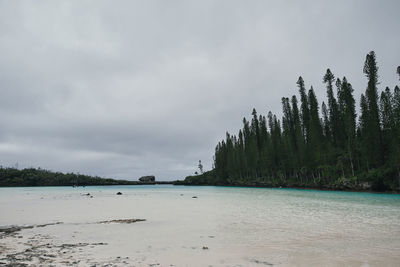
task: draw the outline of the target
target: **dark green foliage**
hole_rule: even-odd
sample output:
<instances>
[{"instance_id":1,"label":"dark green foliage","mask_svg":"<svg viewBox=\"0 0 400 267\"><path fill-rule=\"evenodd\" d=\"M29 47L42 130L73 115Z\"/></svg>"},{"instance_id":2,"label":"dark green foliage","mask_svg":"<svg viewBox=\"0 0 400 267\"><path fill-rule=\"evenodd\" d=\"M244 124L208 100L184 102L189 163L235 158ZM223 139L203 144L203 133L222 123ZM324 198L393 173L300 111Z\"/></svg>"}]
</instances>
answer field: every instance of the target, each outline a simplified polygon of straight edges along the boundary
<instances>
[{"instance_id":1,"label":"dark green foliage","mask_svg":"<svg viewBox=\"0 0 400 267\"><path fill-rule=\"evenodd\" d=\"M344 148L342 152L345 156L350 164L352 176L354 176L354 160L356 140L356 120L355 101L353 95L353 89L350 83L348 83L346 77L344 77L341 83L338 91L339 105L339 109L341 121L343 142Z\"/></svg>"},{"instance_id":2,"label":"dark green foliage","mask_svg":"<svg viewBox=\"0 0 400 267\"><path fill-rule=\"evenodd\" d=\"M243 129L239 131L238 137L229 134L217 145L214 160L215 168L210 172L200 176L189 177L184 181L190 184L206 184L262 186L293 186L356 190L368 188L379 191L390 190L399 190L400 176L400 90L397 85L392 92L388 87L378 96L378 70L374 51L367 55L364 67L364 72L368 80L368 86L360 101L361 113L357 124L356 106L352 86L344 76L342 80L335 78L329 68L323 78L327 90L328 106L323 101L321 109L322 117L320 117L318 101L313 88L306 93L304 81L300 76L297 82L300 98L300 107L296 96L281 98L283 115L281 123L271 111L266 117L257 115L257 111L253 109L251 123L243 118ZM337 89L337 96L334 92L334 85ZM396 70L400 75L400 67Z\"/></svg>"},{"instance_id":3,"label":"dark green foliage","mask_svg":"<svg viewBox=\"0 0 400 267\"><path fill-rule=\"evenodd\" d=\"M311 169L315 169L319 165L321 164L323 148L323 132L321 124L321 121L319 117L319 111L318 102L313 89L312 86L309 92L308 96L309 108L309 115L310 119L309 124L309 139L307 144L309 149L309 165Z\"/></svg>"},{"instance_id":4,"label":"dark green foliage","mask_svg":"<svg viewBox=\"0 0 400 267\"><path fill-rule=\"evenodd\" d=\"M330 130L329 132L333 135L330 137L327 138L331 138L333 144L337 147L343 146L342 145L342 134L341 136L342 131L340 123L340 118L339 107L333 91L334 76L330 70L331 69L327 69L327 71L324 77L323 76L323 80L327 85L328 110L329 117L329 121L328 125L329 125ZM338 81L337 86L341 84L339 80Z\"/></svg>"},{"instance_id":5,"label":"dark green foliage","mask_svg":"<svg viewBox=\"0 0 400 267\"><path fill-rule=\"evenodd\" d=\"M369 161L372 167L377 167L382 163L383 159L381 128L379 114L379 109L378 105L379 99L377 90L378 80L378 69L375 54L372 50L366 57L364 68L364 72L368 79L368 84L365 95L366 98L367 108L364 112L366 112L365 117L365 129L363 137L368 145L367 150Z\"/></svg>"},{"instance_id":6,"label":"dark green foliage","mask_svg":"<svg viewBox=\"0 0 400 267\"><path fill-rule=\"evenodd\" d=\"M219 183L217 179L215 170L211 170L213 171L204 172L203 174L194 176L190 176L186 177L184 182L181 182L177 181L173 184L179 185L183 184L198 185L222 185L225 183Z\"/></svg>"},{"instance_id":7,"label":"dark green foliage","mask_svg":"<svg viewBox=\"0 0 400 267\"><path fill-rule=\"evenodd\" d=\"M71 186L76 185L80 186L85 185L120 185L139 184L143 184L140 182L128 181L124 180L120 180L108 179L79 174L69 173L66 174L58 172L53 172L48 170L31 168L20 170L13 168L0 168L0 186Z\"/></svg>"},{"instance_id":8,"label":"dark green foliage","mask_svg":"<svg viewBox=\"0 0 400 267\"><path fill-rule=\"evenodd\" d=\"M301 114L302 130L304 138L307 142L309 138L309 117L310 115L309 110L308 99L306 94L305 89L304 81L301 76L300 76L297 82L297 83L299 90L300 97L301 103Z\"/></svg>"}]
</instances>

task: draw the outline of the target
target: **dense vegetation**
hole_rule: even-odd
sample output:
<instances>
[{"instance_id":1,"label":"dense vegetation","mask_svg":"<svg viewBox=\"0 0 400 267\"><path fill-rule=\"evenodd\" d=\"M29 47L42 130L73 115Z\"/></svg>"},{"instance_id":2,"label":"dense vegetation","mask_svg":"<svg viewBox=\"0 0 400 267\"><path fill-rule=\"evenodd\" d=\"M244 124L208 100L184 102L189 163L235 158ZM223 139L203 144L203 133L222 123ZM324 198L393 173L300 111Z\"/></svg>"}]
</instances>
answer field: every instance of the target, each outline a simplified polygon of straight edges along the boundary
<instances>
[{"instance_id":1,"label":"dense vegetation","mask_svg":"<svg viewBox=\"0 0 400 267\"><path fill-rule=\"evenodd\" d=\"M365 93L360 96L360 114L357 119L356 105L351 84L345 77L339 79L328 69L323 77L327 93L327 101L320 106L312 86L307 92L302 77L298 78L297 84L300 96L282 97L283 116L280 121L271 111L266 117L258 114L253 108L251 122L243 118L243 127L237 135L226 134L226 139L218 143L215 152L213 170L197 176L190 176L185 179L185 184L199 184L289 186L346 189L398 190L400 178L400 90L397 85L392 92L389 87L378 94L379 77L375 53L371 51L366 57L363 71L368 81ZM400 66L396 70L400 77Z\"/></svg>"},{"instance_id":2,"label":"dense vegetation","mask_svg":"<svg viewBox=\"0 0 400 267\"><path fill-rule=\"evenodd\" d=\"M20 170L13 168L0 168L0 186L72 186L76 185L80 186L85 185L120 185L143 184L142 182L138 182L122 180L106 179L98 177L94 177L86 175L70 173L65 174L58 172L52 172L48 170L31 168Z\"/></svg>"}]
</instances>

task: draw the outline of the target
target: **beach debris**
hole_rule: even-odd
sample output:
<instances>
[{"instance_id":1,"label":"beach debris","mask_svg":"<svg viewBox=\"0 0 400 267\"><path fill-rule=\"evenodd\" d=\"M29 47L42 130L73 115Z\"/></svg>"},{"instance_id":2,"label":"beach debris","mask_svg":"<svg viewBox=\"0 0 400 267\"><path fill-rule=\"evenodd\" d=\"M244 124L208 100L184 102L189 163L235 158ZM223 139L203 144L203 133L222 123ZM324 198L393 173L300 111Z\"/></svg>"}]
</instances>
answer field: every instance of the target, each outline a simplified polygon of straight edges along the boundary
<instances>
[{"instance_id":1,"label":"beach debris","mask_svg":"<svg viewBox=\"0 0 400 267\"><path fill-rule=\"evenodd\" d=\"M121 192L117 192L116 195L122 195L122 193Z\"/></svg>"},{"instance_id":2,"label":"beach debris","mask_svg":"<svg viewBox=\"0 0 400 267\"><path fill-rule=\"evenodd\" d=\"M260 264L268 266L272 266L275 265L266 261L256 260L258 259L253 259L249 261L253 262L257 264Z\"/></svg>"},{"instance_id":3,"label":"beach debris","mask_svg":"<svg viewBox=\"0 0 400 267\"><path fill-rule=\"evenodd\" d=\"M122 223L129 224L137 222L146 221L145 219L117 219L113 220L103 221L97 222L102 224L113 223Z\"/></svg>"},{"instance_id":4,"label":"beach debris","mask_svg":"<svg viewBox=\"0 0 400 267\"><path fill-rule=\"evenodd\" d=\"M63 222L54 222L56 223L51 223L36 225L34 225L34 227L38 227L38 228L54 225L63 224Z\"/></svg>"},{"instance_id":5,"label":"beach debris","mask_svg":"<svg viewBox=\"0 0 400 267\"><path fill-rule=\"evenodd\" d=\"M90 246L103 245L108 245L108 243L100 242L102 243L85 243L65 244L57 245L49 243L44 244L30 243L23 244L29 247L24 250L19 252L6 254L4 255L5 257L1 259L0 265L11 266L58 266L57 259L63 255L67 255L73 253L77 250L82 250L82 247ZM60 262L65 266L74 266L78 265L81 260L77 260L71 255L66 259ZM37 264L26 264L27 261L31 263L35 262ZM48 249L53 250L48 252Z\"/></svg>"},{"instance_id":6,"label":"beach debris","mask_svg":"<svg viewBox=\"0 0 400 267\"><path fill-rule=\"evenodd\" d=\"M203 250L207 250L210 249L206 246L203 246L202 248Z\"/></svg>"},{"instance_id":7,"label":"beach debris","mask_svg":"<svg viewBox=\"0 0 400 267\"><path fill-rule=\"evenodd\" d=\"M4 235L11 234L15 232L17 232L24 229L30 229L34 227L33 225L29 226L13 226L5 228L0 228L0 233L3 233Z\"/></svg>"},{"instance_id":8,"label":"beach debris","mask_svg":"<svg viewBox=\"0 0 400 267\"><path fill-rule=\"evenodd\" d=\"M0 239L7 235L12 235L24 229L31 229L36 227L39 228L48 226L53 225L62 224L62 222L55 222L57 223L52 223L36 225L17 226L4 227L0 227Z\"/></svg>"},{"instance_id":9,"label":"beach debris","mask_svg":"<svg viewBox=\"0 0 400 267\"><path fill-rule=\"evenodd\" d=\"M199 198L197 196L193 196L192 198Z\"/></svg>"}]
</instances>

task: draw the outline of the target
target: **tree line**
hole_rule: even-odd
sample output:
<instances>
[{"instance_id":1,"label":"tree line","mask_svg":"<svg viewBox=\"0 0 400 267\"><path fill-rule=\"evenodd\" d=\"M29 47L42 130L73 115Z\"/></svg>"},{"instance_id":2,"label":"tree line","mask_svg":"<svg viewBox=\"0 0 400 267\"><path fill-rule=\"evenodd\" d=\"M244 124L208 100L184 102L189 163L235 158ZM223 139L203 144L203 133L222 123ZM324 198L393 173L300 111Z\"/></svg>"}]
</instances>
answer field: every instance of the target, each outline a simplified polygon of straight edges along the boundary
<instances>
[{"instance_id":1,"label":"tree line","mask_svg":"<svg viewBox=\"0 0 400 267\"><path fill-rule=\"evenodd\" d=\"M322 80L326 86L327 101L319 105L313 86L307 91L302 76L297 79L298 96L286 97L281 98L283 114L281 120L270 111L266 116L260 115L253 108L251 120L243 119L243 127L236 136L226 132L226 138L217 144L215 151L213 170L197 176L187 177L185 181L190 184L255 185L281 185L307 187L358 188L377 190L398 190L400 179L400 90L398 85L392 90L387 87L382 91L378 92L379 78L375 52L371 51L366 57L363 70L367 80L367 87L360 99L360 112L358 116L352 86L346 77L338 78L328 68ZM396 70L400 78L400 65Z\"/></svg>"},{"instance_id":2,"label":"tree line","mask_svg":"<svg viewBox=\"0 0 400 267\"><path fill-rule=\"evenodd\" d=\"M143 184L142 182L121 180L116 180L108 178L101 178L97 176L91 176L82 174L54 172L39 168L28 168L20 170L15 168L6 168L0 167L0 187L17 186L75 186L98 185L130 185Z\"/></svg>"}]
</instances>

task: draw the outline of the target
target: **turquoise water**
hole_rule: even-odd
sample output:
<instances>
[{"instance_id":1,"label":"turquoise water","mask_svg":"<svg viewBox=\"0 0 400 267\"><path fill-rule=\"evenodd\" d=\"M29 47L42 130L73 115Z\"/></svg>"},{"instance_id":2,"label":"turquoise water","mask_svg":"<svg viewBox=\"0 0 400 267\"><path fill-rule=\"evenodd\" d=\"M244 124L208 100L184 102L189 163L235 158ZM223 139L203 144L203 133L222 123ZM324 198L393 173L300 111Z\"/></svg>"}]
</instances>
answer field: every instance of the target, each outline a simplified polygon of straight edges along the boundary
<instances>
[{"instance_id":1,"label":"turquoise water","mask_svg":"<svg viewBox=\"0 0 400 267\"><path fill-rule=\"evenodd\" d=\"M374 266L396 266L400 261L400 194L385 194L312 190L233 187L152 185L142 186L91 186L74 188L70 187L42 187L0 188L0 226L16 224L35 224L59 221L64 222L54 235L61 235L75 224L90 223L103 220L126 218L145 218L146 222L123 231L120 237L116 231L112 237L99 233L93 234L93 227L82 233L81 238L87 241L96 236L99 242L107 241L110 245L107 251L113 251L112 244L115 244L115 251L123 252L135 259L134 248L148 258L156 260L162 265L193 266L189 262L196 258L198 265L248 266L260 261L281 265L295 265L308 266L312 265L353 266L369 265ZM205 244L210 248L207 257L195 249ZM124 236L133 236L141 242L133 242ZM88 193L92 194L93 199L83 195ZM153 249L143 251L143 247L150 247ZM123 196L117 196L115 192L122 192ZM92 257L100 257L97 253ZM68 235L61 237L68 239ZM181 255L177 259L174 255Z\"/></svg>"},{"instance_id":2,"label":"turquoise water","mask_svg":"<svg viewBox=\"0 0 400 267\"><path fill-rule=\"evenodd\" d=\"M213 186L185 186L163 185L117 185L115 186L87 186L74 188L70 186L55 186L33 187L0 187L0 195L6 194L33 193L41 194L45 192L81 192L96 191L113 192L118 190L121 191L136 191L161 192L202 192L225 193L230 193L239 194L244 192L255 193L258 191L265 192L277 192L300 197L319 198L328 198L338 200L357 201L366 200L366 199L380 202L391 201L400 205L400 194L382 193L359 192L337 191L316 190L308 189L278 188L245 187Z\"/></svg>"}]
</instances>

